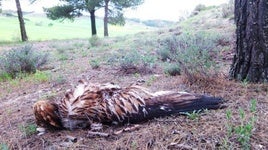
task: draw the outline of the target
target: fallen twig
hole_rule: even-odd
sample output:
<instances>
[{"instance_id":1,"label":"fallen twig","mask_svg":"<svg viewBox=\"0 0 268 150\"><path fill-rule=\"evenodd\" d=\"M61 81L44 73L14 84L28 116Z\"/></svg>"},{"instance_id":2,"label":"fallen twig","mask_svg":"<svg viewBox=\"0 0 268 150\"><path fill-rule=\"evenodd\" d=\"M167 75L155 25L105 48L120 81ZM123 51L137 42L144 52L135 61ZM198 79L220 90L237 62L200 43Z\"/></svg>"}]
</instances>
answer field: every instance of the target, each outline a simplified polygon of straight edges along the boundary
<instances>
[{"instance_id":1,"label":"fallen twig","mask_svg":"<svg viewBox=\"0 0 268 150\"><path fill-rule=\"evenodd\" d=\"M74 136L67 135L66 137L66 141L70 142L68 141L70 141L74 143L76 143L78 139L76 138L78 137L72 137Z\"/></svg>"},{"instance_id":2,"label":"fallen twig","mask_svg":"<svg viewBox=\"0 0 268 150\"><path fill-rule=\"evenodd\" d=\"M97 136L104 137L108 137L112 135L118 135L124 132L130 132L136 130L140 128L140 125L133 125L135 126L125 128L117 131L115 131L112 133L97 132L92 131L88 131L88 133L87 137L93 137Z\"/></svg>"},{"instance_id":3,"label":"fallen twig","mask_svg":"<svg viewBox=\"0 0 268 150\"><path fill-rule=\"evenodd\" d=\"M111 135L109 133L97 132L92 131L88 131L88 133L87 137L92 137L96 136L107 137Z\"/></svg>"},{"instance_id":4,"label":"fallen twig","mask_svg":"<svg viewBox=\"0 0 268 150\"><path fill-rule=\"evenodd\" d=\"M170 120L164 119L159 119L155 118L154 120L156 120L158 122L177 122L177 123L181 121L174 119Z\"/></svg>"},{"instance_id":5,"label":"fallen twig","mask_svg":"<svg viewBox=\"0 0 268 150\"><path fill-rule=\"evenodd\" d=\"M113 132L114 135L118 135L124 132L130 132L138 129L139 127L140 129L140 125L133 125L135 126L124 128L126 129L122 129L118 131Z\"/></svg>"},{"instance_id":6,"label":"fallen twig","mask_svg":"<svg viewBox=\"0 0 268 150\"><path fill-rule=\"evenodd\" d=\"M170 143L167 148L170 149L183 149L188 150L193 149L191 146L183 144L174 143Z\"/></svg>"}]
</instances>

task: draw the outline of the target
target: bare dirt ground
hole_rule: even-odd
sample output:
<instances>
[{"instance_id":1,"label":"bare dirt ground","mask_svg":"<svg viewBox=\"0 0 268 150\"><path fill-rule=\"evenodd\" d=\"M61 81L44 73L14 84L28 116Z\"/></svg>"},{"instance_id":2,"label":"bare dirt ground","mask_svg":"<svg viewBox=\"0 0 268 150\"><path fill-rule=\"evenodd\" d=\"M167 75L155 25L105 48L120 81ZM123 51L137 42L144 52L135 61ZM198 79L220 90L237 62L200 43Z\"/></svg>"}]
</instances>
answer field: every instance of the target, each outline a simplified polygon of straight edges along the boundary
<instances>
[{"instance_id":1,"label":"bare dirt ground","mask_svg":"<svg viewBox=\"0 0 268 150\"><path fill-rule=\"evenodd\" d=\"M87 51L88 44L88 40L74 40L70 41L56 41L39 42L33 43L33 47L40 50L58 53L56 57L51 60L45 69L51 75L49 81L36 81L21 79L17 82L6 81L0 83L0 143L2 147L8 146L11 149L108 149L195 149L240 149L241 145L238 141L238 135L234 133L228 137L228 122L234 126L238 126L242 123L239 113L239 107L245 110L246 121L254 114L256 118L250 138L250 143L251 149L268 149L268 84L253 84L231 81L224 75L214 78L203 80L197 80L194 84L190 84L186 81L184 76L167 76L159 66L155 68L154 73L142 75L132 74L121 74L117 67L102 62L99 69L92 69L89 64L89 60L96 57L104 57L110 53L107 51ZM136 130L106 137L92 137L88 135L88 130L69 130L51 131L39 137L35 131L31 131L30 127L35 125L32 105L37 101L42 99L55 100L59 100L67 89L74 87L79 79L86 79L92 82L106 83L104 82L113 82L122 86L127 86L139 80L145 80L143 86L147 87L153 91L162 90L179 90L222 97L226 100L227 108L216 110L211 110L201 113L197 118L193 120L186 116L170 116L162 118L157 118L153 120L139 124L141 126ZM127 127L132 125L126 125L121 127L111 126L105 126L101 132L110 133ZM256 113L252 114L250 111L250 100L257 99ZM71 46L67 54L67 58L63 59L62 54L58 50L61 46L65 48ZM230 110L232 114L230 121L226 120L226 110ZM224 60L226 64L230 64L230 60ZM81 43L74 47L71 47L75 43ZM227 66L223 72L228 72ZM78 51L84 51L84 53L78 53Z\"/></svg>"}]
</instances>

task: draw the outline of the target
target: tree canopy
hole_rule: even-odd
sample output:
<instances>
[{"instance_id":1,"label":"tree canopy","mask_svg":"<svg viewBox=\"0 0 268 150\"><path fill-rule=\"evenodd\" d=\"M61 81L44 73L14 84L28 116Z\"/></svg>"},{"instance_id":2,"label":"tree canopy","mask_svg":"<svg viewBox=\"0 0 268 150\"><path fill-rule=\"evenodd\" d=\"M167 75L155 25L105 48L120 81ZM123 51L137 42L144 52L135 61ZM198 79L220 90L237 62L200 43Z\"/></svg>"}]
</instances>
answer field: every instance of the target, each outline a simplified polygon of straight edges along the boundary
<instances>
[{"instance_id":1,"label":"tree canopy","mask_svg":"<svg viewBox=\"0 0 268 150\"><path fill-rule=\"evenodd\" d=\"M86 11L90 13L91 23L92 35L96 35L97 33L96 29L95 16L95 11L100 8L104 7L105 12L104 19L104 35L108 37L108 23L120 25L124 25L125 23L124 17L123 14L123 10L124 8L135 7L143 3L145 1L143 0L62 0L60 1L64 3L63 4L58 6L53 7L44 9L47 15L47 17L53 20L62 19L67 19L74 20L75 17L78 17L82 15L82 12ZM32 0L35 1L37 0Z\"/></svg>"},{"instance_id":2,"label":"tree canopy","mask_svg":"<svg viewBox=\"0 0 268 150\"><path fill-rule=\"evenodd\" d=\"M110 6L108 14L108 23L116 25L124 25L125 23L125 19L123 13L123 9L126 8L135 7L142 4L145 1L143 0L106 0L111 3L110 4L109 6Z\"/></svg>"},{"instance_id":3,"label":"tree canopy","mask_svg":"<svg viewBox=\"0 0 268 150\"><path fill-rule=\"evenodd\" d=\"M104 0L105 4L104 6L105 10L104 21L104 36L108 36L108 23L115 25L124 25L125 23L125 19L123 13L123 9L126 8L135 7L142 4L145 1L143 0Z\"/></svg>"},{"instance_id":4,"label":"tree canopy","mask_svg":"<svg viewBox=\"0 0 268 150\"><path fill-rule=\"evenodd\" d=\"M61 18L74 19L74 17L78 17L82 15L81 11L87 11L89 12L94 11L102 7L102 1L104 0L60 0L64 3L63 4L59 6L55 6L51 8L46 8L45 10L47 13L48 17L52 16L53 18L50 19L59 19ZM66 13L68 14L63 14Z\"/></svg>"},{"instance_id":5,"label":"tree canopy","mask_svg":"<svg viewBox=\"0 0 268 150\"><path fill-rule=\"evenodd\" d=\"M100 8L102 7L102 1L104 0L60 0L64 3L62 5L56 6L50 8L46 8L44 9L47 15L47 17L53 20L62 19L68 19L72 20L76 17L77 17L81 16L83 11L86 11L90 13L92 35L96 35L97 33L95 19L95 11Z\"/></svg>"}]
</instances>

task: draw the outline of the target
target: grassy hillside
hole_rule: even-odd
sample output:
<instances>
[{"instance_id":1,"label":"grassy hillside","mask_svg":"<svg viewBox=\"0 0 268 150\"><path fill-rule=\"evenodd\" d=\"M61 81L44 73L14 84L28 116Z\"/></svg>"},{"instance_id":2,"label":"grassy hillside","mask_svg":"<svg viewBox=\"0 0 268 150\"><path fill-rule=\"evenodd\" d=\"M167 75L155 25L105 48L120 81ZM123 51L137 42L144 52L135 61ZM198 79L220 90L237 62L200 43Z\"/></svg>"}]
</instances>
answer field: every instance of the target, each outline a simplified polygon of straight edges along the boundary
<instances>
[{"instance_id":1,"label":"grassy hillside","mask_svg":"<svg viewBox=\"0 0 268 150\"><path fill-rule=\"evenodd\" d=\"M228 73L233 56L234 38L235 28L232 17L223 12L225 6L199 9L189 18L171 27L155 31L144 32L116 37L101 38L37 41L27 43L33 46L23 47L25 44L13 44L1 45L1 50L14 53L5 53L5 58L10 58L9 61L0 57L2 67L0 71L0 149L110 149L210 149L268 149L268 121L267 117L268 107L267 103L268 95L268 83L258 84L252 84L245 81L241 82L229 80ZM227 109L197 111L183 115L177 115L158 118L139 124L139 128L130 131L122 130L133 125L117 126L105 126L100 131L111 135L107 137L91 136L87 130L70 130L49 131L41 137L37 135L35 119L33 114L32 107L35 102L40 100L57 101L64 97L66 91L76 85L79 79L87 79L91 83L101 83L112 82L124 87L137 83L153 91L168 90L183 91L214 96L224 98ZM36 67L40 62L29 58L40 58L37 60L48 60L42 67L37 67L37 72L28 73L17 71L17 65L25 65L22 59ZM47 55L27 55L23 53L18 54L19 50L31 50L39 54L49 54ZM42 25L49 29L50 20ZM117 135L111 134L119 131L127 131ZM14 70L13 78L7 72ZM38 27L33 23L34 29ZM56 22L52 27L57 26Z\"/></svg>"},{"instance_id":2,"label":"grassy hillside","mask_svg":"<svg viewBox=\"0 0 268 150\"><path fill-rule=\"evenodd\" d=\"M84 17L76 18L73 23L69 20L64 20L63 22L50 20L43 15L26 14L25 16L24 14L27 35L28 35L30 41L38 41L58 39L63 39L86 38L91 38L91 33L90 18L85 16ZM0 16L1 21L0 24L0 42L16 41L20 41L20 34L19 25L17 17L13 16ZM143 31L149 31L153 29L147 26L140 24L134 22L128 21L125 26L119 26L109 25L109 33L111 37L120 36L137 33ZM103 20L97 18L96 21L98 36L103 37Z\"/></svg>"}]
</instances>

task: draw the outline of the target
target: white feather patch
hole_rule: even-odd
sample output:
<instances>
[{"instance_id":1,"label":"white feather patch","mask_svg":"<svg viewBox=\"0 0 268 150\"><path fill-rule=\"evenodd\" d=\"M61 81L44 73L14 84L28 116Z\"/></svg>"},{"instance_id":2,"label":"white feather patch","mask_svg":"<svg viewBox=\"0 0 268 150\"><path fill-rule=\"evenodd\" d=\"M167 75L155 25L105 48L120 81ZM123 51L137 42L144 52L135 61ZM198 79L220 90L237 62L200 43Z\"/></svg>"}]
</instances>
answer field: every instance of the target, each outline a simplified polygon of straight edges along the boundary
<instances>
[{"instance_id":1,"label":"white feather patch","mask_svg":"<svg viewBox=\"0 0 268 150\"><path fill-rule=\"evenodd\" d=\"M157 96L166 95L172 93L172 91L159 91L154 93L153 92L153 96Z\"/></svg>"},{"instance_id":2,"label":"white feather patch","mask_svg":"<svg viewBox=\"0 0 268 150\"><path fill-rule=\"evenodd\" d=\"M78 99L76 98L80 96L84 93L85 89L85 84L79 84L76 88L73 93L74 99Z\"/></svg>"}]
</instances>

